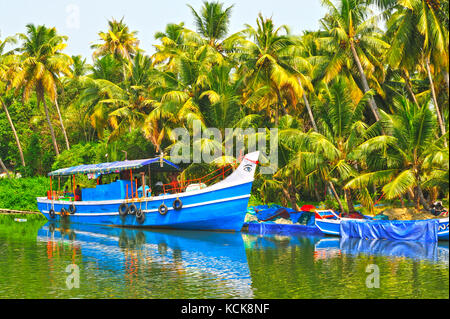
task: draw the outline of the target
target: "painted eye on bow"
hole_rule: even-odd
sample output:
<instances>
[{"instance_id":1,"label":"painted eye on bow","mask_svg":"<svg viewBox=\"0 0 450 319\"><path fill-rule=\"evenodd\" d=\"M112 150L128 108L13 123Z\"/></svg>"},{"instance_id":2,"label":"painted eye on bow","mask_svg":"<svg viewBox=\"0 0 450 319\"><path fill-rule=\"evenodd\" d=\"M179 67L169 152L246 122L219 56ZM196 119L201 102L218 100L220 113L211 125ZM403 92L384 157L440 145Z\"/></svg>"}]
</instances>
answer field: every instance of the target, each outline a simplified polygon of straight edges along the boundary
<instances>
[{"instance_id":1,"label":"painted eye on bow","mask_svg":"<svg viewBox=\"0 0 450 319\"><path fill-rule=\"evenodd\" d=\"M252 170L252 165L250 164L248 164L243 167L244 171L249 172Z\"/></svg>"}]
</instances>

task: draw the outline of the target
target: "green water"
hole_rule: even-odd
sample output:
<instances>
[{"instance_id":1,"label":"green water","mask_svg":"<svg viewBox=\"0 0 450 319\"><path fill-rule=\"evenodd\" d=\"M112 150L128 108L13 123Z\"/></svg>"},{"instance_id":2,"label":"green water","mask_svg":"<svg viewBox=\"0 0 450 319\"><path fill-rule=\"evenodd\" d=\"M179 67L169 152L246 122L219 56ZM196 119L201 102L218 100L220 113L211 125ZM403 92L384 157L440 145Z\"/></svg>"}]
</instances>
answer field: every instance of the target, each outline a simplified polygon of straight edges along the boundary
<instances>
[{"instance_id":1,"label":"green water","mask_svg":"<svg viewBox=\"0 0 450 319\"><path fill-rule=\"evenodd\" d=\"M0 298L449 298L449 268L448 243L430 244L395 242L342 241L338 238L301 236L262 236L243 233L232 234L208 232L178 231L144 231L94 226L47 224L37 221L21 223L2 219L0 223ZM373 274L367 265L376 265L379 271L379 287L367 288L368 276ZM77 273L79 279L77 288L75 277Z\"/></svg>"}]
</instances>

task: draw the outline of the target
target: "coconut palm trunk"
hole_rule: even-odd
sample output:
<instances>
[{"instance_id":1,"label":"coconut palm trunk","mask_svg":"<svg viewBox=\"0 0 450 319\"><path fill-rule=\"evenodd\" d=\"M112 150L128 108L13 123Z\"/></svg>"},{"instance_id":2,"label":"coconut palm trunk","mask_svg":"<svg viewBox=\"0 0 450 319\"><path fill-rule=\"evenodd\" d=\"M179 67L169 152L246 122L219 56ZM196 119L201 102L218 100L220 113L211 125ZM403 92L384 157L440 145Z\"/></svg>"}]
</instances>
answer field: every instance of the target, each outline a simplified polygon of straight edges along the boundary
<instances>
[{"instance_id":1,"label":"coconut palm trunk","mask_svg":"<svg viewBox=\"0 0 450 319\"><path fill-rule=\"evenodd\" d=\"M410 94L413 100L417 107L418 106L419 106L417 99L412 89L411 82L405 71L403 73L402 71L402 76L405 81L406 86L408 91Z\"/></svg>"},{"instance_id":2,"label":"coconut palm trunk","mask_svg":"<svg viewBox=\"0 0 450 319\"><path fill-rule=\"evenodd\" d=\"M334 185L330 180L328 183L331 190L333 194L333 195L338 203L341 213L345 212L344 211L344 208L342 203L337 192L336 191Z\"/></svg>"},{"instance_id":3,"label":"coconut palm trunk","mask_svg":"<svg viewBox=\"0 0 450 319\"><path fill-rule=\"evenodd\" d=\"M306 97L305 92L303 95L303 99L308 112L309 117L313 127L316 132L318 131L316 123L313 116L312 111L307 98Z\"/></svg>"},{"instance_id":4,"label":"coconut palm trunk","mask_svg":"<svg viewBox=\"0 0 450 319\"><path fill-rule=\"evenodd\" d=\"M445 70L443 72L443 76L446 83L447 91L448 93L449 89L449 72Z\"/></svg>"},{"instance_id":5,"label":"coconut palm trunk","mask_svg":"<svg viewBox=\"0 0 450 319\"><path fill-rule=\"evenodd\" d=\"M347 203L349 213L355 212L354 206L352 200L351 191L348 189L344 189L345 198Z\"/></svg>"},{"instance_id":6,"label":"coconut palm trunk","mask_svg":"<svg viewBox=\"0 0 450 319\"><path fill-rule=\"evenodd\" d=\"M303 91L303 99L309 115L313 128L316 133L318 133L318 129L308 100L306 96L305 91ZM333 194L333 195L338 203L341 212L345 211L344 210L343 206L338 194L335 189L334 184L330 181L328 181L328 183ZM300 81L298 78L299 85L302 86Z\"/></svg>"},{"instance_id":7,"label":"coconut palm trunk","mask_svg":"<svg viewBox=\"0 0 450 319\"><path fill-rule=\"evenodd\" d=\"M293 210L299 211L300 210L297 203L295 199L295 195L292 194L292 189L289 189L289 190L283 187L282 190L283 193L286 199L289 200L290 203Z\"/></svg>"},{"instance_id":8,"label":"coconut palm trunk","mask_svg":"<svg viewBox=\"0 0 450 319\"><path fill-rule=\"evenodd\" d=\"M60 110L56 97L55 99L55 107L56 107L59 119L62 130L65 140L67 149L69 150L70 148L69 142L68 140L67 133L64 126Z\"/></svg>"},{"instance_id":9,"label":"coconut palm trunk","mask_svg":"<svg viewBox=\"0 0 450 319\"><path fill-rule=\"evenodd\" d=\"M304 102L307 109L310 120L313 127L316 132L318 131L316 123L308 100L306 96L306 92L305 92L301 83L300 79L298 79L298 82L300 86L302 89L303 93L302 97Z\"/></svg>"},{"instance_id":10,"label":"coconut palm trunk","mask_svg":"<svg viewBox=\"0 0 450 319\"><path fill-rule=\"evenodd\" d=\"M8 171L5 166L1 158L0 159L0 167L5 171L8 178L11 178L11 176L10 176Z\"/></svg>"},{"instance_id":11,"label":"coconut palm trunk","mask_svg":"<svg viewBox=\"0 0 450 319\"><path fill-rule=\"evenodd\" d=\"M428 56L426 59L426 68L428 76L430 83L430 87L432 94L433 102L435 106L435 109L438 121L440 127L441 133L443 136L446 132L445 128L437 100L434 84L431 73L430 66L430 61Z\"/></svg>"},{"instance_id":12,"label":"coconut palm trunk","mask_svg":"<svg viewBox=\"0 0 450 319\"><path fill-rule=\"evenodd\" d=\"M3 107L6 114L6 116L13 132L16 142L19 152L22 164L25 168L26 165L24 159L23 151L21 146L19 138L16 131L15 127L13 123L6 105L4 103L2 99L0 99L0 101Z\"/></svg>"},{"instance_id":13,"label":"coconut palm trunk","mask_svg":"<svg viewBox=\"0 0 450 319\"><path fill-rule=\"evenodd\" d=\"M47 122L49 127L53 145L57 156L58 154L59 156L59 150L56 139L53 127L51 123L51 122L47 105L45 99L45 97L41 97L43 98L38 98L38 108L39 106L40 100L42 100L46 117Z\"/></svg>"},{"instance_id":14,"label":"coconut palm trunk","mask_svg":"<svg viewBox=\"0 0 450 319\"><path fill-rule=\"evenodd\" d=\"M359 74L360 74L362 85L363 85L364 93L368 92L370 89L368 85L367 79L363 70L362 65L355 49L353 41L350 41L350 46L353 57L358 69ZM374 99L370 97L369 104L369 105L376 120L378 122L380 119L379 111Z\"/></svg>"},{"instance_id":15,"label":"coconut palm trunk","mask_svg":"<svg viewBox=\"0 0 450 319\"><path fill-rule=\"evenodd\" d=\"M424 209L429 211L430 209L428 203L423 194L423 192L420 186L417 187L417 188L419 200L422 205Z\"/></svg>"}]
</instances>

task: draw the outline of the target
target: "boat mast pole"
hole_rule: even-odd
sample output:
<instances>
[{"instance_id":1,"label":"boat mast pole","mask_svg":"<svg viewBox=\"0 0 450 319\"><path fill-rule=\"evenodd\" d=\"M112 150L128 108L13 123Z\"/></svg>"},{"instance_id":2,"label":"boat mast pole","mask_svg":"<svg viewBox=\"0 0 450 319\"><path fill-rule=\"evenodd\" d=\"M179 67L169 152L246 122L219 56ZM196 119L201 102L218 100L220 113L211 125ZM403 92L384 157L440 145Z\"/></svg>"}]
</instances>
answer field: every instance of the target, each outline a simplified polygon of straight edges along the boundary
<instances>
[{"instance_id":1,"label":"boat mast pole","mask_svg":"<svg viewBox=\"0 0 450 319\"><path fill-rule=\"evenodd\" d=\"M152 192L151 187L151 174L150 165L148 165L149 182L149 189L150 193Z\"/></svg>"},{"instance_id":2,"label":"boat mast pole","mask_svg":"<svg viewBox=\"0 0 450 319\"><path fill-rule=\"evenodd\" d=\"M76 189L75 184L75 175L73 175L72 183L73 183L72 187L74 199L75 202L75 187Z\"/></svg>"},{"instance_id":3,"label":"boat mast pole","mask_svg":"<svg viewBox=\"0 0 450 319\"><path fill-rule=\"evenodd\" d=\"M52 178L50 175L50 192L51 206L54 211L53 193L52 186Z\"/></svg>"},{"instance_id":4,"label":"boat mast pole","mask_svg":"<svg viewBox=\"0 0 450 319\"><path fill-rule=\"evenodd\" d=\"M132 169L130 169L130 174L131 190L131 196L132 200L134 198L133 189L133 180Z\"/></svg>"}]
</instances>

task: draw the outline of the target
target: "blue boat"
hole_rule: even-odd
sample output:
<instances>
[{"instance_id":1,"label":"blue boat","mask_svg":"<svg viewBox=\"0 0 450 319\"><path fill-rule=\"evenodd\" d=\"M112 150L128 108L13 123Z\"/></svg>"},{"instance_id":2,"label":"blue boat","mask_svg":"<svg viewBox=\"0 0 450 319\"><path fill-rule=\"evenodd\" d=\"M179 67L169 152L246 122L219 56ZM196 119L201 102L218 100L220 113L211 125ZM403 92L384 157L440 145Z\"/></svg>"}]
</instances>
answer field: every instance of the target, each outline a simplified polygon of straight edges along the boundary
<instances>
[{"instance_id":1,"label":"blue boat","mask_svg":"<svg viewBox=\"0 0 450 319\"><path fill-rule=\"evenodd\" d=\"M66 219L74 223L84 223L115 226L168 228L181 229L204 230L240 231L243 225L259 155L259 151L245 155L240 164L229 176L214 184L207 186L207 180L180 181L169 184L163 186L162 194L154 195L145 183L147 171L149 179L152 170L167 169L179 169L176 165L161 157L149 159L114 162L79 166L61 169L49 173L50 179L63 176L70 176L74 179L76 174L91 174L95 179L102 175L117 173L128 176L106 185L98 185L94 188L83 189L78 195L73 182L73 193L68 197L51 189L47 197L37 197L38 208L48 220L55 220ZM225 177L225 171L222 167L222 172L212 177L208 176L209 181L220 175ZM141 185L137 187L138 179Z\"/></svg>"},{"instance_id":2,"label":"blue boat","mask_svg":"<svg viewBox=\"0 0 450 319\"><path fill-rule=\"evenodd\" d=\"M363 219L341 217L331 210L316 211L315 225L325 234L335 236L345 236L362 238L379 239L398 239L421 240L428 234L416 232L414 235L414 230L422 231L428 226L431 228L437 224L436 234L438 240L449 240L449 231L448 227L449 221L448 217L439 219L406 221L390 221L374 220L368 216L363 216ZM350 234L342 234L342 225L347 225L356 226L357 230L352 229ZM380 228L375 229L376 225ZM427 241L429 238L425 238Z\"/></svg>"},{"instance_id":3,"label":"blue boat","mask_svg":"<svg viewBox=\"0 0 450 319\"><path fill-rule=\"evenodd\" d=\"M244 225L249 233L256 233L260 235L271 234L294 234L323 235L321 231L316 226L314 222L314 213L307 209L315 208L314 206L310 207L307 205L302 206L299 211L294 210L294 209L277 205L260 205L258 206L249 206L247 212L250 216L254 216L254 219L244 224ZM292 223L277 223L276 220L281 217L281 220L289 221Z\"/></svg>"}]
</instances>

